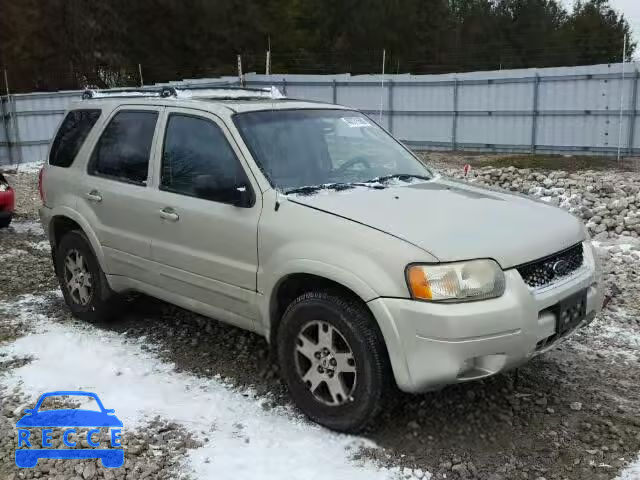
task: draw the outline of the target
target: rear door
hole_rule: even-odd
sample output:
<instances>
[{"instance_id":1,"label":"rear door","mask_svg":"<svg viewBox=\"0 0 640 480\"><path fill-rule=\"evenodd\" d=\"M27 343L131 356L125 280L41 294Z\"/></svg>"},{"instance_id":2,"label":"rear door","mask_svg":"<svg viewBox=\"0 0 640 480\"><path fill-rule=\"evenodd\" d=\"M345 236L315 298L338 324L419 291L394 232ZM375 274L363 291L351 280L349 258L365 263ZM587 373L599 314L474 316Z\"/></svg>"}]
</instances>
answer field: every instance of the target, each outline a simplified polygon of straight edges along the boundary
<instances>
[{"instance_id":1,"label":"rear door","mask_svg":"<svg viewBox=\"0 0 640 480\"><path fill-rule=\"evenodd\" d=\"M75 210L77 202L77 186L85 180L86 173L82 167L82 159L90 153L94 126L103 114L101 108L83 108L69 111L60 125L50 148L49 157L43 176L43 191L46 192L45 203L52 207L67 207ZM78 156L79 162L75 161Z\"/></svg>"},{"instance_id":2,"label":"rear door","mask_svg":"<svg viewBox=\"0 0 640 480\"><path fill-rule=\"evenodd\" d=\"M113 112L93 149L88 165L88 175L83 183L79 201L81 209L93 227L104 250L107 272L145 281L149 280L149 264L151 257L151 244L149 233L154 224L153 207L149 198L150 159L161 107L133 106L123 106Z\"/></svg>"},{"instance_id":3,"label":"rear door","mask_svg":"<svg viewBox=\"0 0 640 480\"><path fill-rule=\"evenodd\" d=\"M225 125L214 115L190 109L167 108L157 179L159 189L154 191L155 201L153 218L155 225L152 243L152 256L160 273L163 288L213 307L220 318L240 326L251 328L257 313L255 302L258 261L257 248L257 227L261 209L260 191L250 175L235 143L230 141ZM214 189L200 189L203 180L246 187L253 201L244 207L235 206L224 199L216 196Z\"/></svg>"}]
</instances>

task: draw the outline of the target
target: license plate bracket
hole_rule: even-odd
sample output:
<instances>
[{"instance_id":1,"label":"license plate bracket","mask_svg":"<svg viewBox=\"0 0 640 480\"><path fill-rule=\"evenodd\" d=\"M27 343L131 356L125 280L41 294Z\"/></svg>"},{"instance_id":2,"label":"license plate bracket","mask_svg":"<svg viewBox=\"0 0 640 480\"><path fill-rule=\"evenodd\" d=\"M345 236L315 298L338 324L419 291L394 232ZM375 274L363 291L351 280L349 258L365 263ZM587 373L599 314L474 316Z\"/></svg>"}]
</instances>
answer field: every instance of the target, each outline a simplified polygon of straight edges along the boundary
<instances>
[{"instance_id":1,"label":"license plate bracket","mask_svg":"<svg viewBox=\"0 0 640 480\"><path fill-rule=\"evenodd\" d=\"M557 304L555 309L556 319L556 336L561 337L578 326L586 317L587 301L587 290L583 290L563 300Z\"/></svg>"}]
</instances>

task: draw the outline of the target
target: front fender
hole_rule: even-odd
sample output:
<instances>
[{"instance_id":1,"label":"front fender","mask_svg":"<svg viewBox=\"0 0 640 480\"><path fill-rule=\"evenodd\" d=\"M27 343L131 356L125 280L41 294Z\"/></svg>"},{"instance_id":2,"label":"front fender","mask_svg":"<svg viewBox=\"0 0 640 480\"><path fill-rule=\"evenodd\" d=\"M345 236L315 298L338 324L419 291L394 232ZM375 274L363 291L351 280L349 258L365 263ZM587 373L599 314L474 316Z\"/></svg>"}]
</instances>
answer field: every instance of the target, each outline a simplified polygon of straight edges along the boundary
<instances>
[{"instance_id":1,"label":"front fender","mask_svg":"<svg viewBox=\"0 0 640 480\"><path fill-rule=\"evenodd\" d=\"M302 241L286 243L280 246L261 264L258 274L258 291L263 293L259 308L265 332L270 332L270 311L275 292L283 279L293 274L308 274L327 279L351 290L365 303L381 296L408 296L402 266L392 269L362 249L350 248L343 244L335 244L327 242Z\"/></svg>"}]
</instances>

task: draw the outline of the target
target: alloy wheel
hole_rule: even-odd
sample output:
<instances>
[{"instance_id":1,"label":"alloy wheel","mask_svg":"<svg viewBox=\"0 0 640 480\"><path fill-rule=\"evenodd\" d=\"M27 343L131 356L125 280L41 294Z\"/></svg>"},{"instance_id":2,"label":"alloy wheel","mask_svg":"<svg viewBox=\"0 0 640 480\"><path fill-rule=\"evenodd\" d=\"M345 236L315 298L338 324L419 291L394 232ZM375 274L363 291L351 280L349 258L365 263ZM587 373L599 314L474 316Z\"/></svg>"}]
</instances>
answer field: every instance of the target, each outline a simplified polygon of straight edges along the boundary
<instances>
[{"instance_id":1,"label":"alloy wheel","mask_svg":"<svg viewBox=\"0 0 640 480\"><path fill-rule=\"evenodd\" d=\"M295 363L298 374L315 399L326 405L333 406L338 406L353 400L352 396L356 386L357 378L357 371L355 359L351 347L343 335L336 327L325 321L315 320L305 324L296 339Z\"/></svg>"},{"instance_id":2,"label":"alloy wheel","mask_svg":"<svg viewBox=\"0 0 640 480\"><path fill-rule=\"evenodd\" d=\"M92 276L88 269L86 261L80 252L74 249L69 251L65 259L64 270L64 279L69 293L74 302L79 305L85 306L90 302L93 295L93 290Z\"/></svg>"}]
</instances>

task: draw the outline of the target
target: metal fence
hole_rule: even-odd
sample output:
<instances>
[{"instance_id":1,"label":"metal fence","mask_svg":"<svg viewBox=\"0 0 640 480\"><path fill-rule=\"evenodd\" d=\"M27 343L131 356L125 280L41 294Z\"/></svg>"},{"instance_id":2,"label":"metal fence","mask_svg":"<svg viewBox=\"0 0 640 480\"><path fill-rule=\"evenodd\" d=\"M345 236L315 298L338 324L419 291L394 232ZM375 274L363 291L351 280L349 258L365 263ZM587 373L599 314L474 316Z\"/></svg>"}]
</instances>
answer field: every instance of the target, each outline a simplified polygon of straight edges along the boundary
<instances>
[{"instance_id":1,"label":"metal fence","mask_svg":"<svg viewBox=\"0 0 640 480\"><path fill-rule=\"evenodd\" d=\"M353 76L349 74L331 75L245 75L245 86L277 86L289 97L347 105L364 111L408 145L416 149L441 149L495 152L532 152L570 154L633 155L640 153L640 135L638 121L638 86L640 74L636 63L574 67L510 70L438 75L373 75ZM47 146L68 105L80 98L80 90L52 93L19 94L2 97L0 102L2 119L0 126L0 164L43 161ZM223 77L214 79L192 79L171 83L190 85L238 84L237 77Z\"/></svg>"}]
</instances>

